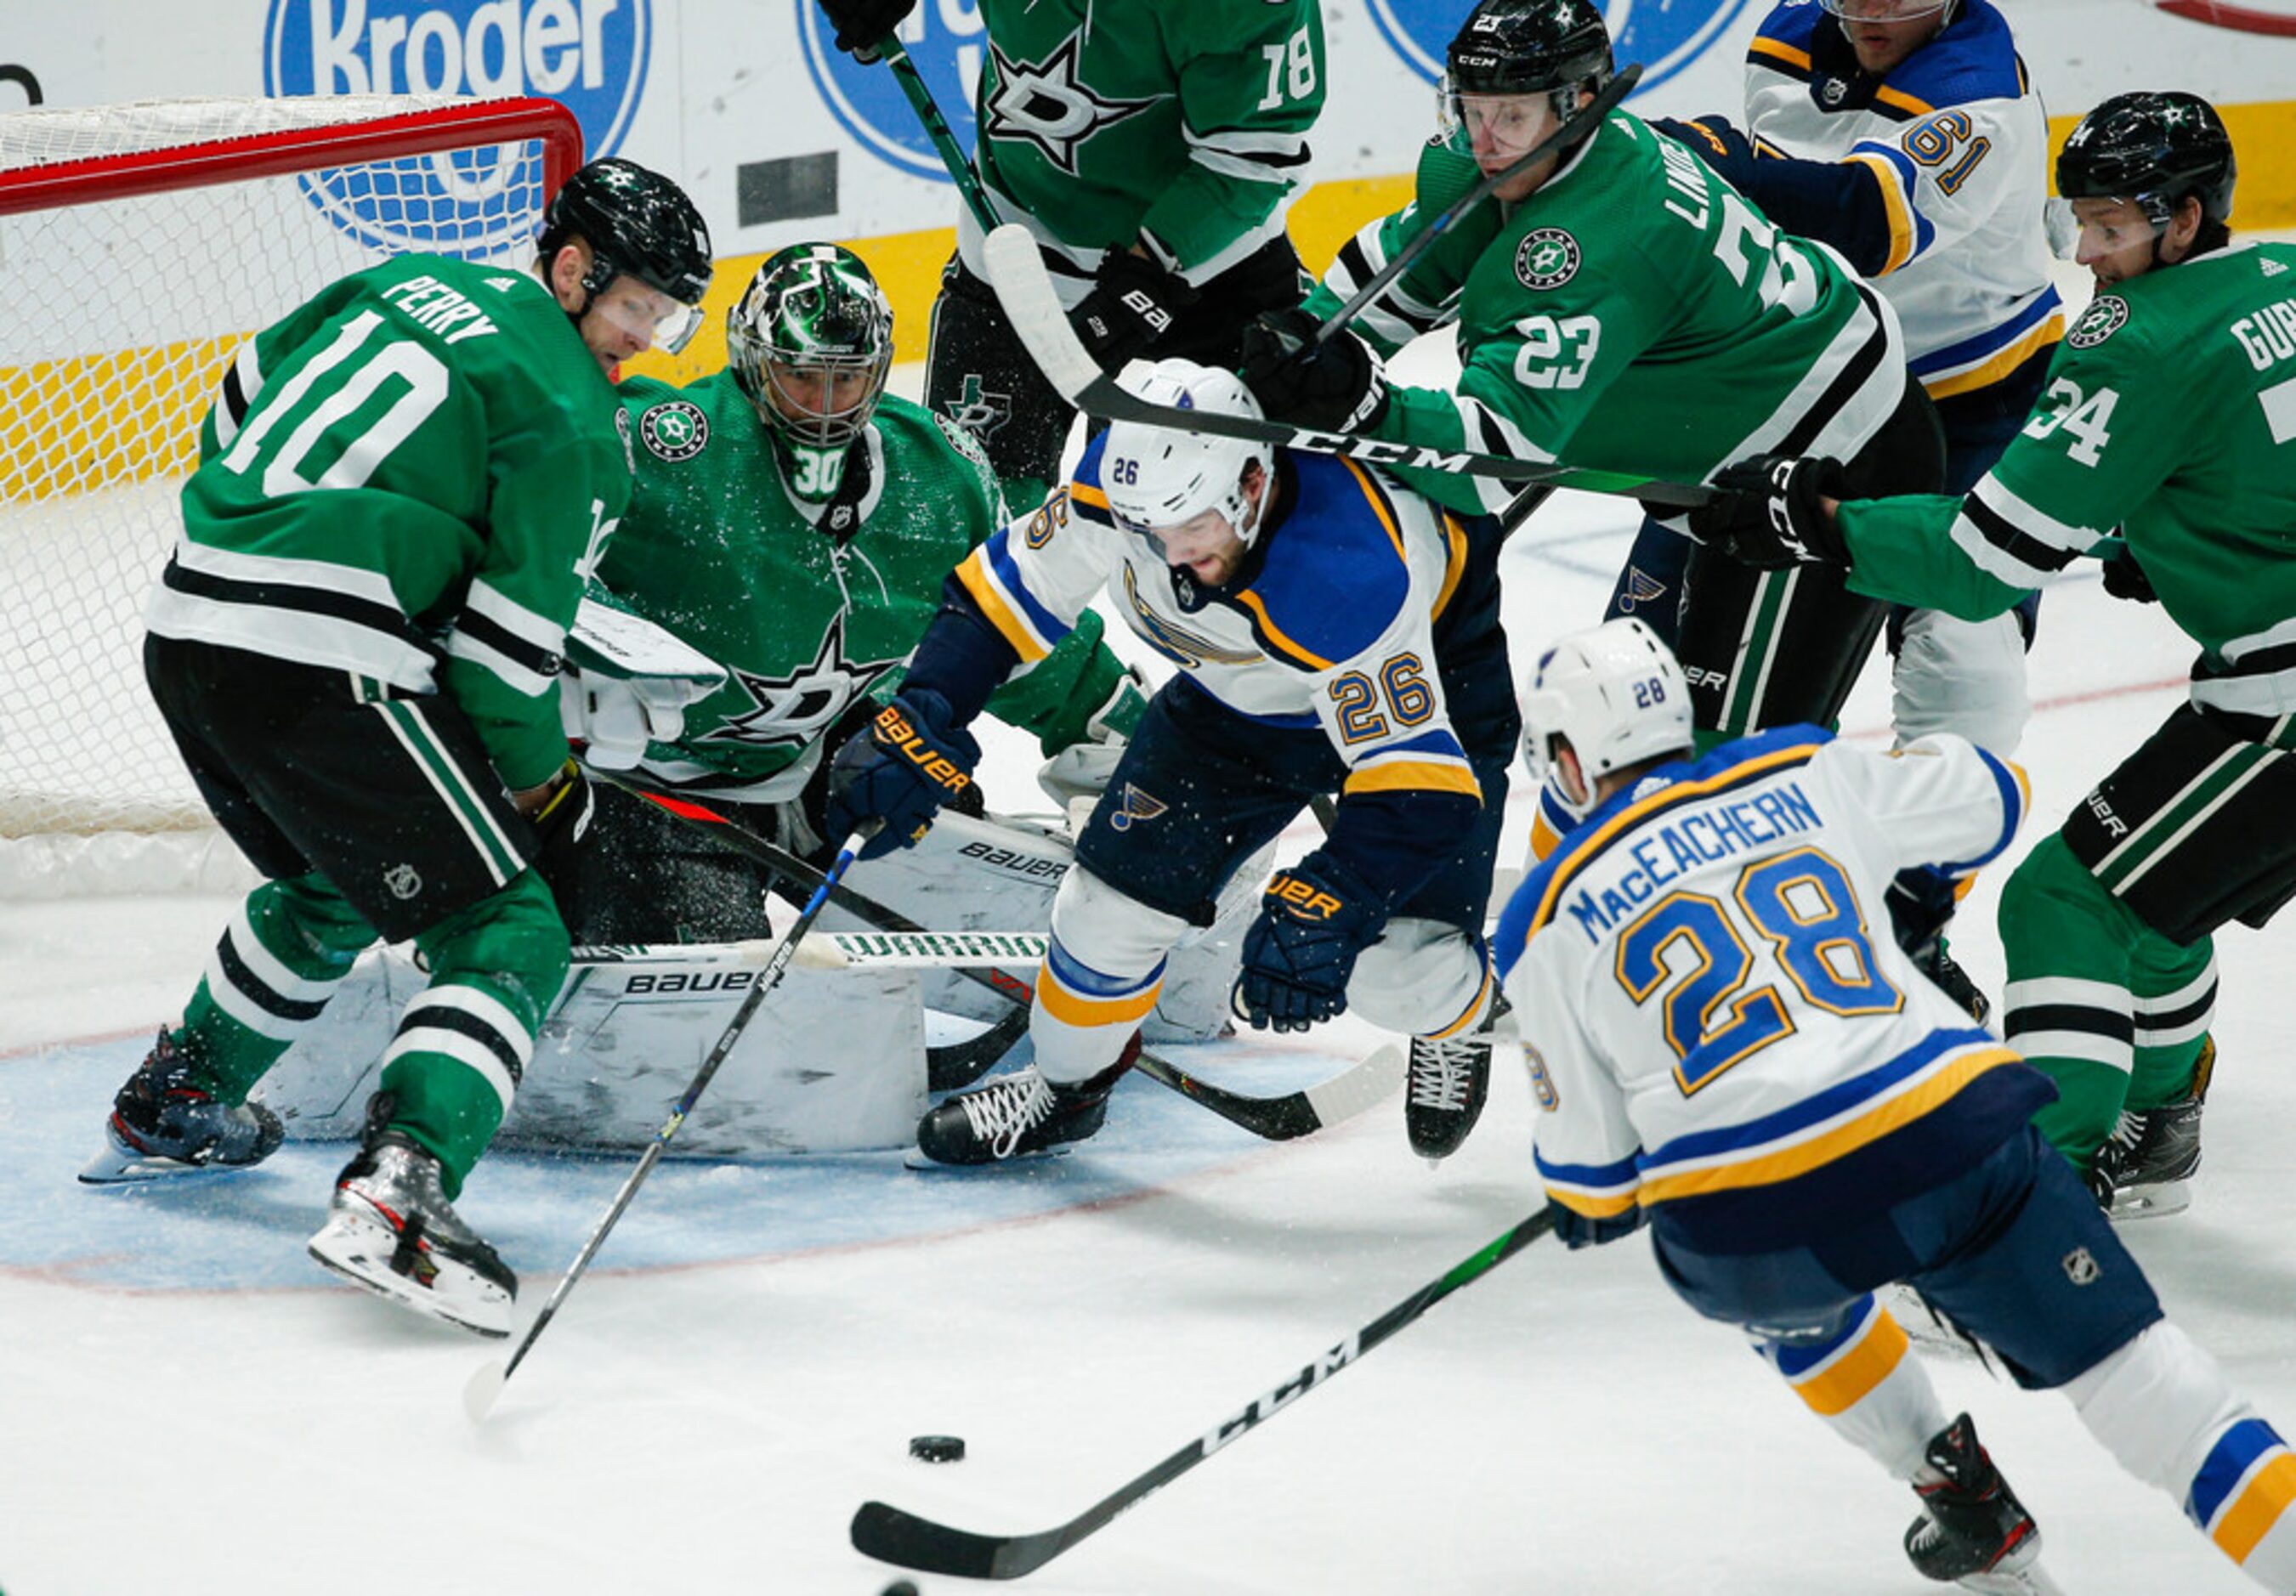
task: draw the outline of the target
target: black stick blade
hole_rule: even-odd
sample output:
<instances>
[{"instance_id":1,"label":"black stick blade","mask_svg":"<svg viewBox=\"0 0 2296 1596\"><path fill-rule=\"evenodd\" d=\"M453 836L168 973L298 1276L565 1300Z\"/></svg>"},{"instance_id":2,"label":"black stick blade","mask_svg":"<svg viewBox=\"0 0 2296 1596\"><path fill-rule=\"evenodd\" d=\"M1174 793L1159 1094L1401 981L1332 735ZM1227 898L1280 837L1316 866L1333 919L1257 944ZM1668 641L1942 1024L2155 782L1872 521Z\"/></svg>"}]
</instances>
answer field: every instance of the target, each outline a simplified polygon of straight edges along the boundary
<instances>
[{"instance_id":1,"label":"black stick blade","mask_svg":"<svg viewBox=\"0 0 2296 1596\"><path fill-rule=\"evenodd\" d=\"M1019 1578L1035 1570L1062 1549L1061 1530L1016 1536L986 1535L939 1524L881 1502L868 1501L857 1510L849 1532L854 1548L873 1559L920 1571L969 1578L1003 1580Z\"/></svg>"}]
</instances>

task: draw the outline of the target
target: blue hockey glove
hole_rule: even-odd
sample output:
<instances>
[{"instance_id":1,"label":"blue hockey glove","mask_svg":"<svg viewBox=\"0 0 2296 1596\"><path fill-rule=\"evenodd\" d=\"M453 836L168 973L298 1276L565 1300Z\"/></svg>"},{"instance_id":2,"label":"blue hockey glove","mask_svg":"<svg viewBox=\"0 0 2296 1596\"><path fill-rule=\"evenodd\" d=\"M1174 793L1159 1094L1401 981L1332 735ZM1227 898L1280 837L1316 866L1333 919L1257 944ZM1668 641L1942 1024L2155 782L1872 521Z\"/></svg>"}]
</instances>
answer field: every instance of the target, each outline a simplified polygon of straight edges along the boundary
<instances>
[{"instance_id":1,"label":"blue hockey glove","mask_svg":"<svg viewBox=\"0 0 2296 1596\"><path fill-rule=\"evenodd\" d=\"M1734 183L1752 166L1757 155L1748 138L1724 116L1710 115L1685 121L1669 119L1652 119L1648 126L1694 151L1717 175Z\"/></svg>"},{"instance_id":2,"label":"blue hockey glove","mask_svg":"<svg viewBox=\"0 0 2296 1596\"><path fill-rule=\"evenodd\" d=\"M1711 500L1690 512L1690 534L1743 564L1760 569L1783 569L1808 561L1847 568L1851 561L1833 516L1820 503L1821 498L1841 498L1846 491L1841 465L1833 459L1759 454L1724 468L1713 479Z\"/></svg>"},{"instance_id":3,"label":"blue hockey glove","mask_svg":"<svg viewBox=\"0 0 2296 1596\"><path fill-rule=\"evenodd\" d=\"M1080 341L1101 366L1111 370L1120 368L1128 360L1148 350L1168 332L1177 315L1198 298L1194 289L1152 260L1124 250L1110 250L1095 274L1095 284L1070 315Z\"/></svg>"},{"instance_id":4,"label":"blue hockey glove","mask_svg":"<svg viewBox=\"0 0 2296 1596\"><path fill-rule=\"evenodd\" d=\"M882 816L885 825L858 853L863 860L876 859L922 839L941 806L955 801L974 786L972 773L980 755L979 745L972 734L953 725L954 711L939 693L922 689L904 692L879 712L865 732L847 741L833 759L824 818L829 838L849 838L864 822Z\"/></svg>"},{"instance_id":5,"label":"blue hockey glove","mask_svg":"<svg viewBox=\"0 0 2296 1596\"><path fill-rule=\"evenodd\" d=\"M1386 411L1390 397L1381 361L1368 345L1345 330L1321 344L1315 341L1321 322L1303 308L1264 313L1242 330L1241 377L1269 418L1324 430L1351 431L1373 428Z\"/></svg>"},{"instance_id":6,"label":"blue hockey glove","mask_svg":"<svg viewBox=\"0 0 2296 1596\"><path fill-rule=\"evenodd\" d=\"M1255 1028L1294 1032L1332 1019L1346 1010L1346 988L1357 956L1380 933L1387 914L1370 888L1345 867L1319 852L1272 879L1263 895L1260 913L1247 932L1232 1007Z\"/></svg>"}]
</instances>

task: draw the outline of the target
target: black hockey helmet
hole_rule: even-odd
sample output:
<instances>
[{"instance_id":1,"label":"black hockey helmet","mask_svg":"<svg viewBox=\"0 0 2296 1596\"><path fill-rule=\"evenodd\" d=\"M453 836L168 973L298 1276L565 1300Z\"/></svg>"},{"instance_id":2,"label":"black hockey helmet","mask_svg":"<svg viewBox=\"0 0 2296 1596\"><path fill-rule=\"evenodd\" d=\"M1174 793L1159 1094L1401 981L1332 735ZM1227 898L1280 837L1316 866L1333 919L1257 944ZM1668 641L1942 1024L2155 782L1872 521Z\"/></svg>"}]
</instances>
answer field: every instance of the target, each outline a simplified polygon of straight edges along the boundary
<instances>
[{"instance_id":1,"label":"black hockey helmet","mask_svg":"<svg viewBox=\"0 0 2296 1596\"><path fill-rule=\"evenodd\" d=\"M1612 73L1611 41L1602 13L1593 0L1480 0L1449 45L1447 58L1449 90L1461 94L1512 94L1549 91L1599 90Z\"/></svg>"},{"instance_id":2,"label":"black hockey helmet","mask_svg":"<svg viewBox=\"0 0 2296 1596\"><path fill-rule=\"evenodd\" d=\"M593 261L582 282L586 295L601 294L618 275L629 275L690 309L691 315L657 334L656 342L673 352L682 348L700 322L698 307L710 282L712 253L708 227L694 206L677 184L627 159L609 158L589 163L570 176L549 202L537 243L545 262L573 237L579 236L592 250Z\"/></svg>"},{"instance_id":3,"label":"black hockey helmet","mask_svg":"<svg viewBox=\"0 0 2296 1596\"><path fill-rule=\"evenodd\" d=\"M2229 216L2237 174L2228 133L2212 106L2196 95L2179 92L2136 92L2113 96L2092 110L2073 129L2056 161L2058 192L2066 199L2127 199L2137 204L2156 228L2166 228L2186 195L2199 199L2204 222L2224 222Z\"/></svg>"}]
</instances>

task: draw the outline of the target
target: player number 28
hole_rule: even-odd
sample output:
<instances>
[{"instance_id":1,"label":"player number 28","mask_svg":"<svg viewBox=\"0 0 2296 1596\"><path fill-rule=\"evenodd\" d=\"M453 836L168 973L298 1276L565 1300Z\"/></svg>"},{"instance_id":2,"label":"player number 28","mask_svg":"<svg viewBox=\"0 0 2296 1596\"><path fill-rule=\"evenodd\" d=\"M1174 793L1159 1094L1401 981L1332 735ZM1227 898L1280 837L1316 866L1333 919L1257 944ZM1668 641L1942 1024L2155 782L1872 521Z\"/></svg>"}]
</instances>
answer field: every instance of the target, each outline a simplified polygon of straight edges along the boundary
<instances>
[{"instance_id":1,"label":"player number 28","mask_svg":"<svg viewBox=\"0 0 2296 1596\"><path fill-rule=\"evenodd\" d=\"M1390 729L1390 716L1395 724L1406 728L1424 723L1434 712L1436 698L1423 678L1423 663L1415 653L1405 652L1390 658L1379 667L1376 683L1364 672L1349 672L1332 679L1326 689L1336 706L1343 741L1349 745L1385 736ZM1388 713L1382 715L1380 706L1383 698Z\"/></svg>"},{"instance_id":2,"label":"player number 28","mask_svg":"<svg viewBox=\"0 0 2296 1596\"><path fill-rule=\"evenodd\" d=\"M1755 961L1742 927L1773 944L1779 965L1804 1001L1841 1016L1892 1012L1903 1006L1903 993L1878 973L1856 893L1838 863L1819 850L1805 848L1749 865L1738 874L1730 902L1702 893L1673 892L1629 925L1618 944L1615 977L1637 1006L1662 996L1664 1039L1676 1055L1677 1088L1687 1096L1746 1058L1796 1030L1782 993L1774 983L1745 990Z\"/></svg>"}]
</instances>

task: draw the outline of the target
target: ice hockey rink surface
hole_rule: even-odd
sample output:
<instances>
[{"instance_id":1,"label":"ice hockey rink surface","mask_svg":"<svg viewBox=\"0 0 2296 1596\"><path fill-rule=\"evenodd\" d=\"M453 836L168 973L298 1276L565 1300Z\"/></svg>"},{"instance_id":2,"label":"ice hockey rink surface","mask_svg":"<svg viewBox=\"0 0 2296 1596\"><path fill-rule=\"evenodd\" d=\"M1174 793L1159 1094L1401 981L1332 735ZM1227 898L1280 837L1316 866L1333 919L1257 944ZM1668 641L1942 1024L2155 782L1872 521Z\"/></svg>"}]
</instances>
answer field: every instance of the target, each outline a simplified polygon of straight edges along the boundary
<instances>
[{"instance_id":1,"label":"ice hockey rink surface","mask_svg":"<svg viewBox=\"0 0 2296 1596\"><path fill-rule=\"evenodd\" d=\"M1527 1083L1504 1055L1481 1125L1459 1154L1431 1169L1407 1151L1398 1098L1305 1142L1262 1143L1137 1076L1119 1089L1103 1134L1067 1156L988 1172L911 1171L898 1153L661 1166L483 1426L463 1414L464 1381L504 1346L425 1323L339 1284L303 1256L346 1147L292 1144L259 1170L160 1189L94 1191L75 1184L114 1089L189 991L229 905L215 896L0 905L0 1588L15 1596L169 1592L761 1592L874 1596L902 1576L931 1596L979 1587L874 1564L849 1548L846 1524L870 1497L986 1533L1050 1528L1186 1444L1538 1208ZM1663 1289L1642 1237L1594 1252L1537 1244L1021 1585L1094 1596L1910 1596L1929 1589L1898 1550L1914 1499L1821 1427L1730 1330L1698 1321ZM2125 1232L2173 1314L2284 1429L2296 1422L2296 1231L2288 922L2221 939L2220 1055L2194 1207ZM1931 1359L1948 1411L1964 1407L2043 1526L2049 1567L2079 1596L2225 1596L2251 1588L2160 1496L2119 1472L2057 1395L2023 1393L1965 1358ZM2049 590L2031 667L2037 712L2018 757L2033 777L2036 841L2177 701L2193 651L2160 613L2112 601L2087 570ZM540 1305L628 1173L627 1158L496 1154L480 1166L459 1207L522 1274L526 1313ZM1630 505L1562 495L1515 536L1503 568L1518 670L1543 639L1595 618L1628 535ZM1384 1039L1350 1018L1308 1035L1168 1049L1176 1062L1236 1090L1276 1091L1336 1071ZM1997 997L2003 967L1991 921L2005 864L1987 872L1955 931L1956 955ZM1034 801L1030 746L992 728L985 782L993 804ZM1887 675L1872 667L1851 701L1845 735L1886 738ZM923 1432L964 1436L964 1462L914 1461L906 1443ZM1506 857L1519 862L1529 813L1518 791Z\"/></svg>"}]
</instances>

